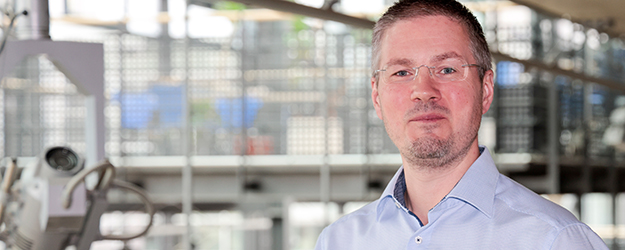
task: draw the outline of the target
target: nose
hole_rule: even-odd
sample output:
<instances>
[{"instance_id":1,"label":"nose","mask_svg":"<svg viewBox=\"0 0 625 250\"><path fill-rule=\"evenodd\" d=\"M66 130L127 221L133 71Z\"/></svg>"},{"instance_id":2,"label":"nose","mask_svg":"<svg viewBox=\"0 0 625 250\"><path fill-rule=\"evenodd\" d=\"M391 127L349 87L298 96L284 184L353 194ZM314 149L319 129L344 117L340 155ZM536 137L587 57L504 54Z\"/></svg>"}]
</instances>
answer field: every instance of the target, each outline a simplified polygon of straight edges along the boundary
<instances>
[{"instance_id":1,"label":"nose","mask_svg":"<svg viewBox=\"0 0 625 250\"><path fill-rule=\"evenodd\" d=\"M428 67L420 67L418 72L413 81L411 93L411 100L416 101L421 101L426 102L439 100L441 97L437 82L434 80Z\"/></svg>"}]
</instances>

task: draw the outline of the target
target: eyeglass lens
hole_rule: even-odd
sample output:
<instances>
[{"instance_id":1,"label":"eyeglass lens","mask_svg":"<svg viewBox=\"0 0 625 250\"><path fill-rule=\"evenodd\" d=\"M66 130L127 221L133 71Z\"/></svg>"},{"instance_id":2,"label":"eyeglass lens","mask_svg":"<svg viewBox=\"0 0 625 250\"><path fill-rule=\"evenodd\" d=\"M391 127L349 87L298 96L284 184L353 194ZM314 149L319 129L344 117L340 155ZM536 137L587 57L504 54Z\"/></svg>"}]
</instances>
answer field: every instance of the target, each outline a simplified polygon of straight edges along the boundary
<instances>
[{"instance_id":1,"label":"eyeglass lens","mask_svg":"<svg viewBox=\"0 0 625 250\"><path fill-rule=\"evenodd\" d=\"M436 80L440 82L460 81L465 79L468 71L467 66L468 64L462 60L456 59L449 59L430 65L423 65L416 67L412 67L404 65L394 65L388 66L385 70L381 71L382 80L388 83L405 83L414 80L419 73L423 74L423 73L431 75Z\"/></svg>"}]
</instances>

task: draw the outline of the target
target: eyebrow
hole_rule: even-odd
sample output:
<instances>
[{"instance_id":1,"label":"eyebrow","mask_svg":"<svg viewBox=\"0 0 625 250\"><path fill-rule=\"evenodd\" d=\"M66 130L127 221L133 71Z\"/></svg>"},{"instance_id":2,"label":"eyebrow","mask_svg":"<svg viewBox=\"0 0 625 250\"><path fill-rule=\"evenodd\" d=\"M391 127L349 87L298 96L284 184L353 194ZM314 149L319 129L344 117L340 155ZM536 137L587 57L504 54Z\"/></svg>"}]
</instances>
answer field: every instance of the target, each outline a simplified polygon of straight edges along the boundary
<instances>
[{"instance_id":1,"label":"eyebrow","mask_svg":"<svg viewBox=\"0 0 625 250\"><path fill-rule=\"evenodd\" d=\"M404 66L408 66L409 67L414 65L414 61L410 59L406 58L392 58L387 64L387 66L400 65Z\"/></svg>"},{"instance_id":2,"label":"eyebrow","mask_svg":"<svg viewBox=\"0 0 625 250\"><path fill-rule=\"evenodd\" d=\"M438 55L432 56L429 62L429 63L436 62L440 62L450 58L462 58L458 53L451 51L450 52L446 52ZM415 65L415 61L407 58L394 58L389 61L386 65L387 67L389 66L398 65L411 67Z\"/></svg>"},{"instance_id":3,"label":"eyebrow","mask_svg":"<svg viewBox=\"0 0 625 250\"><path fill-rule=\"evenodd\" d=\"M460 55L455 52L451 51L450 52L446 52L442 54L437 55L432 57L431 58L430 62L438 62L443 61L450 58L462 58Z\"/></svg>"}]
</instances>

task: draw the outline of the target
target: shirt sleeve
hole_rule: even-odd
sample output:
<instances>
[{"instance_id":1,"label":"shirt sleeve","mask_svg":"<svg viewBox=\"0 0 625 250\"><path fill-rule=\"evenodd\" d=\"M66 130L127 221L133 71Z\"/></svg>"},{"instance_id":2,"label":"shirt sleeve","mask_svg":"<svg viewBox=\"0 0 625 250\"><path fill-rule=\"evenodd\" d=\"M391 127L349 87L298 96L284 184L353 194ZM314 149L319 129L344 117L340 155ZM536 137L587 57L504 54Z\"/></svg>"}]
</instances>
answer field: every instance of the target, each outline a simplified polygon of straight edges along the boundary
<instances>
[{"instance_id":1,"label":"shirt sleeve","mask_svg":"<svg viewBox=\"0 0 625 250\"><path fill-rule=\"evenodd\" d=\"M601 238L586 225L584 224L576 224L567 227L561 230L556 238L553 243L550 249L555 250L570 250L591 250L589 249L598 250L608 250L608 248Z\"/></svg>"},{"instance_id":2,"label":"shirt sleeve","mask_svg":"<svg viewBox=\"0 0 625 250\"><path fill-rule=\"evenodd\" d=\"M325 250L327 249L326 244L327 246L327 243L325 239L326 229L324 229L319 236L316 243L315 250Z\"/></svg>"}]
</instances>

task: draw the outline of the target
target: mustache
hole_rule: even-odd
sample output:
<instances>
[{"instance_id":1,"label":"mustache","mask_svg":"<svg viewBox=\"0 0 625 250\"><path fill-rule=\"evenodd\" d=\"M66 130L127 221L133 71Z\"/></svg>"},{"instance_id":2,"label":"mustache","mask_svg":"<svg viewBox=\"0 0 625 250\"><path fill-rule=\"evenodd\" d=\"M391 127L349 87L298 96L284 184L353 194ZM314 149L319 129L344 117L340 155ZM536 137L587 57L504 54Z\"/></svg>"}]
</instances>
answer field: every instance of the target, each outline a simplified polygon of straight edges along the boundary
<instances>
[{"instance_id":1,"label":"mustache","mask_svg":"<svg viewBox=\"0 0 625 250\"><path fill-rule=\"evenodd\" d=\"M436 103L437 102L417 102L411 109L407 111L405 115L405 119L408 120L413 119L414 117L424 113L434 112L438 112L444 114L448 114L450 113L449 109Z\"/></svg>"}]
</instances>

